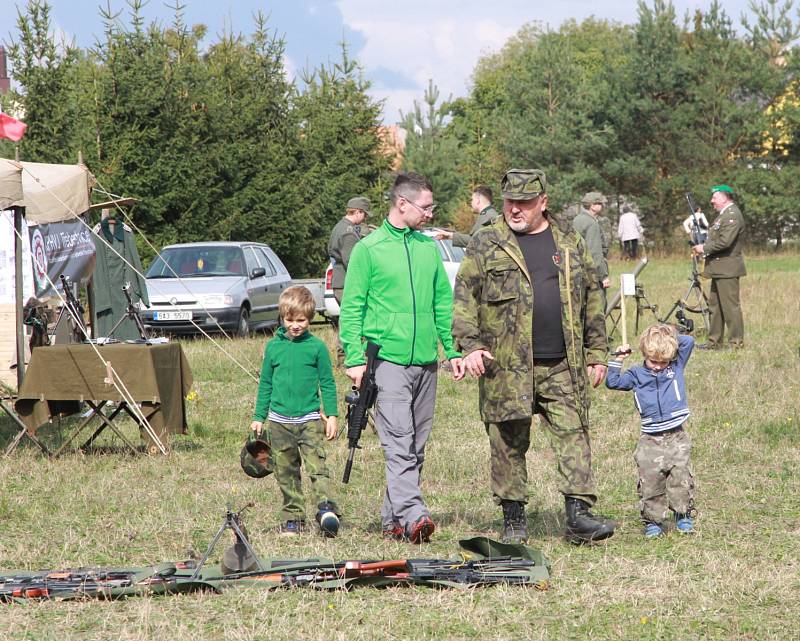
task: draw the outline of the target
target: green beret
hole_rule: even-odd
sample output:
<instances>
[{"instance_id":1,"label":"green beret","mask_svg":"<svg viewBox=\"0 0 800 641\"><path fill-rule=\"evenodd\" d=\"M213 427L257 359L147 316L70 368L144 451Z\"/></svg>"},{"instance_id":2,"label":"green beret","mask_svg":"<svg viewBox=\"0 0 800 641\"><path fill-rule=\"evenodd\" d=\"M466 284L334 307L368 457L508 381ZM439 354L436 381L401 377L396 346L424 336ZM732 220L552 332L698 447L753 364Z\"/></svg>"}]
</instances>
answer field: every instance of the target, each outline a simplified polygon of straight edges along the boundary
<instances>
[{"instance_id":1,"label":"green beret","mask_svg":"<svg viewBox=\"0 0 800 641\"><path fill-rule=\"evenodd\" d=\"M725 192L731 195L733 194L733 189L729 185L725 184L719 184L721 185L716 185L711 188L712 195L715 193L720 191Z\"/></svg>"},{"instance_id":2,"label":"green beret","mask_svg":"<svg viewBox=\"0 0 800 641\"><path fill-rule=\"evenodd\" d=\"M605 205L606 200L604 195L599 192L588 192L582 197L581 202L582 204L586 205L601 204Z\"/></svg>"},{"instance_id":3,"label":"green beret","mask_svg":"<svg viewBox=\"0 0 800 641\"><path fill-rule=\"evenodd\" d=\"M347 205L347 209L356 209L364 211L367 215L371 215L371 203L369 199L365 197L361 196L357 196L352 198L348 200Z\"/></svg>"},{"instance_id":4,"label":"green beret","mask_svg":"<svg viewBox=\"0 0 800 641\"><path fill-rule=\"evenodd\" d=\"M531 200L535 198L546 191L546 177L543 171L536 169L511 169L506 172L501 181L501 191L504 198L511 200Z\"/></svg>"}]
</instances>

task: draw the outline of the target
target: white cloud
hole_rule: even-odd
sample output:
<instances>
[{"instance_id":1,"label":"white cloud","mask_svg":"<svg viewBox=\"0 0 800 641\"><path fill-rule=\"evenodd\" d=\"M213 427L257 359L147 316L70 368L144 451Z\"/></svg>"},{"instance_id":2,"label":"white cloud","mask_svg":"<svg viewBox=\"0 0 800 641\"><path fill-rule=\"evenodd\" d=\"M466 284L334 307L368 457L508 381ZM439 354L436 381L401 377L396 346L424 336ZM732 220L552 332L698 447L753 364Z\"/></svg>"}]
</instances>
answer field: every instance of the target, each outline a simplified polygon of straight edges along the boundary
<instances>
[{"instance_id":1,"label":"white cloud","mask_svg":"<svg viewBox=\"0 0 800 641\"><path fill-rule=\"evenodd\" d=\"M468 92L467 83L480 56L500 49L507 38L515 32L519 25L504 25L491 18L476 20L461 20L449 16L436 19L433 15L422 24L409 10L385 20L378 11L366 12L351 11L351 2L342 2L342 8L345 21L351 28L359 30L366 38L366 43L357 56L367 72L381 68L389 69L413 80L417 90L396 90L391 87L375 86L374 96L388 99L384 113L386 123L394 123L399 108L408 113L413 107L413 99L421 100L430 78L438 86L443 100L450 95L463 96Z\"/></svg>"}]
</instances>

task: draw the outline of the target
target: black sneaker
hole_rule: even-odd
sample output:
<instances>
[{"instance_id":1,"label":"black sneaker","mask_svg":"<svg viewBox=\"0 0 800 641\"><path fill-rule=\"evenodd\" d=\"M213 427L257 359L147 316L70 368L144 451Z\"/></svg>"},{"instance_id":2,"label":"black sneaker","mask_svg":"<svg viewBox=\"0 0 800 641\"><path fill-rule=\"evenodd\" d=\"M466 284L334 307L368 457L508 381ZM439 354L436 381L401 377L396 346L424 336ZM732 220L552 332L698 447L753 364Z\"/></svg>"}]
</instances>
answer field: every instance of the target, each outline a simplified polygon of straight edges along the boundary
<instances>
[{"instance_id":1,"label":"black sneaker","mask_svg":"<svg viewBox=\"0 0 800 641\"><path fill-rule=\"evenodd\" d=\"M335 512L334 506L329 502L324 502L318 505L318 511L316 515L316 519L319 525L321 533L328 538L333 538L337 536L340 524L339 518Z\"/></svg>"},{"instance_id":2,"label":"black sneaker","mask_svg":"<svg viewBox=\"0 0 800 641\"><path fill-rule=\"evenodd\" d=\"M305 521L301 520L288 520L279 526L278 531L281 536L296 536L302 533L305 529Z\"/></svg>"}]
</instances>

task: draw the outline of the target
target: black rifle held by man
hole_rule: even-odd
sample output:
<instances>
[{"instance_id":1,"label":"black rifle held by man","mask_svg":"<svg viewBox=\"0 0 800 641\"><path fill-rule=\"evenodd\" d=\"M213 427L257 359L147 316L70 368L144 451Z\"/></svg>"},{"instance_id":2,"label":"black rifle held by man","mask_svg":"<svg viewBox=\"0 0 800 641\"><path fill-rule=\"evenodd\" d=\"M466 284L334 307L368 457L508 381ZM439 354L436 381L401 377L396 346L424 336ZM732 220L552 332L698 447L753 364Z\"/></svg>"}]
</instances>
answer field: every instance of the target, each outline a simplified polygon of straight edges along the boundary
<instances>
[{"instance_id":1,"label":"black rifle held by man","mask_svg":"<svg viewBox=\"0 0 800 641\"><path fill-rule=\"evenodd\" d=\"M347 432L349 452L343 476L343 483L349 482L355 451L359 448L358 444L363 430L368 421L367 412L374 405L377 395L377 385L375 381L375 371L378 351L381 347L368 341L366 349L367 365L362 379L360 388L347 395L345 399L348 404L347 417L348 428Z\"/></svg>"}]
</instances>

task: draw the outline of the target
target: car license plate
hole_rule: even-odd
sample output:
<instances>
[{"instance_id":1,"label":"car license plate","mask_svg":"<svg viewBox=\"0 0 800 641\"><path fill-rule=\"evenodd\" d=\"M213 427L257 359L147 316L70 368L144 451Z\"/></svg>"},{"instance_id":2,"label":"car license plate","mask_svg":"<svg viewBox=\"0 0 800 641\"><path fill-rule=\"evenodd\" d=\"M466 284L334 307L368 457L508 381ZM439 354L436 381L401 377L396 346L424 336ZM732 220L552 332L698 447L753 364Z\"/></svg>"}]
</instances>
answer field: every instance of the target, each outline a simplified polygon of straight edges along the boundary
<instances>
[{"instance_id":1,"label":"car license plate","mask_svg":"<svg viewBox=\"0 0 800 641\"><path fill-rule=\"evenodd\" d=\"M155 321L189 321L192 317L192 311L155 311L153 317Z\"/></svg>"}]
</instances>

